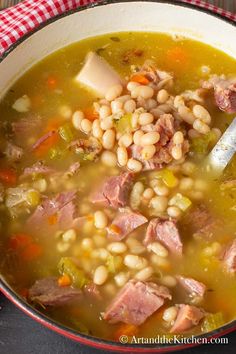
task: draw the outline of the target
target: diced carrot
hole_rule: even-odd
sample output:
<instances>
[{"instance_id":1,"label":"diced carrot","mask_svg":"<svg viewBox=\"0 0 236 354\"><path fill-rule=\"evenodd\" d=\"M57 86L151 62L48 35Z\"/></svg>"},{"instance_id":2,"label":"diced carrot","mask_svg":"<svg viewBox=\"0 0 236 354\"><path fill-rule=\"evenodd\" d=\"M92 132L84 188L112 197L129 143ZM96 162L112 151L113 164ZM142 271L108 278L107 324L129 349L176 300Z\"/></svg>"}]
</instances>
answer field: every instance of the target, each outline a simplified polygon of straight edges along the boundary
<instances>
[{"instance_id":1,"label":"diced carrot","mask_svg":"<svg viewBox=\"0 0 236 354\"><path fill-rule=\"evenodd\" d=\"M26 299L27 299L29 294L29 290L26 288L24 288L20 290L20 295Z\"/></svg>"},{"instance_id":2,"label":"diced carrot","mask_svg":"<svg viewBox=\"0 0 236 354\"><path fill-rule=\"evenodd\" d=\"M23 260L29 262L35 260L41 256L42 254L42 248L39 244L35 243L31 243L21 252L21 256Z\"/></svg>"},{"instance_id":3,"label":"diced carrot","mask_svg":"<svg viewBox=\"0 0 236 354\"><path fill-rule=\"evenodd\" d=\"M138 327L134 325L130 324L123 324L115 331L114 335L114 339L117 341L119 341L119 338L123 335L127 336L128 337L132 336L137 334L138 330Z\"/></svg>"},{"instance_id":4,"label":"diced carrot","mask_svg":"<svg viewBox=\"0 0 236 354\"><path fill-rule=\"evenodd\" d=\"M146 85L150 82L146 76L144 75L138 74L136 74L131 77L131 81L136 82L142 85Z\"/></svg>"},{"instance_id":5,"label":"diced carrot","mask_svg":"<svg viewBox=\"0 0 236 354\"><path fill-rule=\"evenodd\" d=\"M93 121L98 118L99 118L99 116L97 112L91 107L87 108L83 110L85 117L86 118L91 121Z\"/></svg>"},{"instance_id":6,"label":"diced carrot","mask_svg":"<svg viewBox=\"0 0 236 354\"><path fill-rule=\"evenodd\" d=\"M39 157L43 157L49 150L52 147L57 143L59 139L59 135L58 132L55 132L55 133L47 137L47 139L40 144L34 151L36 156Z\"/></svg>"},{"instance_id":7,"label":"diced carrot","mask_svg":"<svg viewBox=\"0 0 236 354\"><path fill-rule=\"evenodd\" d=\"M58 284L61 288L62 287L70 286L72 282L71 281L70 277L66 274L62 275L62 276L58 278Z\"/></svg>"},{"instance_id":8,"label":"diced carrot","mask_svg":"<svg viewBox=\"0 0 236 354\"><path fill-rule=\"evenodd\" d=\"M21 249L27 247L28 245L32 243L32 238L30 235L22 233L18 234L16 234L10 237L9 241L8 242L8 247L13 250Z\"/></svg>"},{"instance_id":9,"label":"diced carrot","mask_svg":"<svg viewBox=\"0 0 236 354\"><path fill-rule=\"evenodd\" d=\"M49 120L45 129L45 132L49 132L49 131L58 129L63 123L63 119L60 117L54 117Z\"/></svg>"},{"instance_id":10,"label":"diced carrot","mask_svg":"<svg viewBox=\"0 0 236 354\"><path fill-rule=\"evenodd\" d=\"M111 232L117 234L118 236L121 232L121 229L116 225L114 224L112 224L108 227Z\"/></svg>"},{"instance_id":11,"label":"diced carrot","mask_svg":"<svg viewBox=\"0 0 236 354\"><path fill-rule=\"evenodd\" d=\"M51 77L50 75L47 79L47 87L52 90L53 89L55 89L58 83L58 81L56 77L51 75Z\"/></svg>"},{"instance_id":12,"label":"diced carrot","mask_svg":"<svg viewBox=\"0 0 236 354\"><path fill-rule=\"evenodd\" d=\"M186 50L180 46L175 46L167 51L167 62L173 65L177 64L179 67L179 64L184 65L186 65L188 61L189 56Z\"/></svg>"},{"instance_id":13,"label":"diced carrot","mask_svg":"<svg viewBox=\"0 0 236 354\"><path fill-rule=\"evenodd\" d=\"M57 214L54 214L48 217L48 223L51 225L55 225L57 223L58 219L58 218Z\"/></svg>"},{"instance_id":14,"label":"diced carrot","mask_svg":"<svg viewBox=\"0 0 236 354\"><path fill-rule=\"evenodd\" d=\"M1 169L0 170L0 180L3 184L10 185L15 185L17 180L17 176L15 171L13 169L9 168L3 168Z\"/></svg>"}]
</instances>

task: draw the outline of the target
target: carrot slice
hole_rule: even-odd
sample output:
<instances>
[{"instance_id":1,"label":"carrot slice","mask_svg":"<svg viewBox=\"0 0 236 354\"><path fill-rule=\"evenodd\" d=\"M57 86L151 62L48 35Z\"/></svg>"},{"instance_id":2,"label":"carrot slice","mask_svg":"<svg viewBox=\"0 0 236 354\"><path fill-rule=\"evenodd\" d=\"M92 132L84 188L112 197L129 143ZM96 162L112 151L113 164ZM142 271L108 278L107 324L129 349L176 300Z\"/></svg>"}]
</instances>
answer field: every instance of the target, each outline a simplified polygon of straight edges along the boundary
<instances>
[{"instance_id":1,"label":"carrot slice","mask_svg":"<svg viewBox=\"0 0 236 354\"><path fill-rule=\"evenodd\" d=\"M58 83L58 81L56 77L51 75L51 76L48 77L46 83L47 83L47 87L52 90L55 89Z\"/></svg>"},{"instance_id":2,"label":"carrot slice","mask_svg":"<svg viewBox=\"0 0 236 354\"><path fill-rule=\"evenodd\" d=\"M9 168L3 168L1 169L0 170L0 181L5 184L8 185L15 185L17 180L17 176L15 171L13 169Z\"/></svg>"},{"instance_id":3,"label":"carrot slice","mask_svg":"<svg viewBox=\"0 0 236 354\"><path fill-rule=\"evenodd\" d=\"M136 74L131 77L131 81L136 82L142 85L146 85L150 82L146 76L144 75L138 74Z\"/></svg>"},{"instance_id":4,"label":"carrot slice","mask_svg":"<svg viewBox=\"0 0 236 354\"><path fill-rule=\"evenodd\" d=\"M71 278L66 274L62 275L61 277L59 277L58 281L58 285L61 287L70 286L72 282L71 283Z\"/></svg>"},{"instance_id":5,"label":"carrot slice","mask_svg":"<svg viewBox=\"0 0 236 354\"><path fill-rule=\"evenodd\" d=\"M41 256L42 254L42 248L39 244L33 243L32 243L29 245L22 251L21 256L23 260L29 262L35 260Z\"/></svg>"},{"instance_id":6,"label":"carrot slice","mask_svg":"<svg viewBox=\"0 0 236 354\"><path fill-rule=\"evenodd\" d=\"M125 336L129 337L134 335L137 334L138 330L138 327L134 325L130 324L123 324L115 331L114 335L114 339L118 342L120 337L125 335Z\"/></svg>"},{"instance_id":7,"label":"carrot slice","mask_svg":"<svg viewBox=\"0 0 236 354\"><path fill-rule=\"evenodd\" d=\"M8 247L13 250L21 249L26 247L30 244L32 243L32 238L30 235L22 233L18 233L20 234L16 234L12 236L11 236L8 242Z\"/></svg>"},{"instance_id":8,"label":"carrot slice","mask_svg":"<svg viewBox=\"0 0 236 354\"><path fill-rule=\"evenodd\" d=\"M97 112L91 107L90 107L88 108L87 108L83 110L85 117L86 118L90 120L90 121L94 121L94 120L99 118L99 116Z\"/></svg>"}]
</instances>

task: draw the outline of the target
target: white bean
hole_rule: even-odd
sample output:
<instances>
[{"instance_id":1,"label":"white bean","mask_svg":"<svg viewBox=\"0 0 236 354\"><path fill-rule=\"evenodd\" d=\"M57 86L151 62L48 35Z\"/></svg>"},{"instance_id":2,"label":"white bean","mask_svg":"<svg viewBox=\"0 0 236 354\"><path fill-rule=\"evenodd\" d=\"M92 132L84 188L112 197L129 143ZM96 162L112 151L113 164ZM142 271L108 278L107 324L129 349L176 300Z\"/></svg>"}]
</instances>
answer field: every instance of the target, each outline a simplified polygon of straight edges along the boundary
<instances>
[{"instance_id":1,"label":"white bean","mask_svg":"<svg viewBox=\"0 0 236 354\"><path fill-rule=\"evenodd\" d=\"M124 259L124 263L128 268L140 270L146 267L148 264L147 260L143 257L141 257L137 255L132 255L128 254L130 255L126 255Z\"/></svg>"},{"instance_id":2,"label":"white bean","mask_svg":"<svg viewBox=\"0 0 236 354\"><path fill-rule=\"evenodd\" d=\"M71 118L72 114L72 111L70 107L66 105L62 105L59 109L59 113L63 118L67 119Z\"/></svg>"},{"instance_id":3,"label":"white bean","mask_svg":"<svg viewBox=\"0 0 236 354\"><path fill-rule=\"evenodd\" d=\"M182 173L188 176L192 175L195 171L196 170L196 166L193 162L189 161L187 161L183 163L182 166Z\"/></svg>"},{"instance_id":4,"label":"white bean","mask_svg":"<svg viewBox=\"0 0 236 354\"><path fill-rule=\"evenodd\" d=\"M82 249L87 250L91 250L93 248L94 244L92 239L90 238L84 238L81 243L81 245Z\"/></svg>"},{"instance_id":5,"label":"white bean","mask_svg":"<svg viewBox=\"0 0 236 354\"><path fill-rule=\"evenodd\" d=\"M152 275L154 271L152 267L150 266L148 267L147 267L141 270L137 273L136 272L135 279L142 281L145 281L149 279Z\"/></svg>"},{"instance_id":6,"label":"white bean","mask_svg":"<svg viewBox=\"0 0 236 354\"><path fill-rule=\"evenodd\" d=\"M156 181L155 185L157 185L154 188L154 192L159 196L168 196L170 192L167 186L166 186L162 183L156 183L160 181L156 180L154 181Z\"/></svg>"},{"instance_id":7,"label":"white bean","mask_svg":"<svg viewBox=\"0 0 236 354\"><path fill-rule=\"evenodd\" d=\"M110 129L109 129L105 131L102 138L102 144L104 148L105 149L109 150L113 149L115 143L116 135L114 130Z\"/></svg>"},{"instance_id":8,"label":"white bean","mask_svg":"<svg viewBox=\"0 0 236 354\"><path fill-rule=\"evenodd\" d=\"M156 149L155 145L146 145L148 146L144 146L141 152L142 159L147 160L151 159L155 154L156 153Z\"/></svg>"},{"instance_id":9,"label":"white bean","mask_svg":"<svg viewBox=\"0 0 236 354\"><path fill-rule=\"evenodd\" d=\"M154 89L152 87L146 86L142 86L142 85L137 88L138 90L138 96L140 96L145 99L152 98L154 94Z\"/></svg>"},{"instance_id":10,"label":"white bean","mask_svg":"<svg viewBox=\"0 0 236 354\"><path fill-rule=\"evenodd\" d=\"M177 279L176 281L175 277L168 275L164 276L160 279L160 282L164 285L168 287L175 287L177 284Z\"/></svg>"},{"instance_id":11,"label":"white bean","mask_svg":"<svg viewBox=\"0 0 236 354\"><path fill-rule=\"evenodd\" d=\"M195 117L189 108L183 105L180 105L178 108L178 112L181 118L187 123L191 125L194 123L195 119Z\"/></svg>"},{"instance_id":12,"label":"white bean","mask_svg":"<svg viewBox=\"0 0 236 354\"><path fill-rule=\"evenodd\" d=\"M149 111L157 107L157 103L155 99L151 98L150 98L146 100L146 103L145 108Z\"/></svg>"},{"instance_id":13,"label":"white bean","mask_svg":"<svg viewBox=\"0 0 236 354\"><path fill-rule=\"evenodd\" d=\"M124 134L120 137L119 142L118 141L119 146L123 146L127 148L128 147L133 143L133 137L131 133L126 133Z\"/></svg>"},{"instance_id":14,"label":"white bean","mask_svg":"<svg viewBox=\"0 0 236 354\"><path fill-rule=\"evenodd\" d=\"M127 166L130 171L136 172L140 172L142 169L142 163L139 161L135 159L131 158L128 161Z\"/></svg>"},{"instance_id":15,"label":"white bean","mask_svg":"<svg viewBox=\"0 0 236 354\"><path fill-rule=\"evenodd\" d=\"M177 219L181 216L182 212L181 211L178 207L174 206L171 206L167 208L167 213L169 217Z\"/></svg>"},{"instance_id":16,"label":"white bean","mask_svg":"<svg viewBox=\"0 0 236 354\"><path fill-rule=\"evenodd\" d=\"M168 251L161 243L157 242L152 242L154 243L149 244L147 247L148 250L153 252L157 255L161 257L165 257L164 258L168 256Z\"/></svg>"},{"instance_id":17,"label":"white bean","mask_svg":"<svg viewBox=\"0 0 236 354\"><path fill-rule=\"evenodd\" d=\"M117 163L117 159L116 154L110 151L105 150L102 154L101 156L101 160L104 165L111 167L115 167Z\"/></svg>"},{"instance_id":18,"label":"white bean","mask_svg":"<svg viewBox=\"0 0 236 354\"><path fill-rule=\"evenodd\" d=\"M171 324L172 325L176 318L178 313L178 308L176 306L172 306L170 307L165 310L164 309L163 316L163 320Z\"/></svg>"},{"instance_id":19,"label":"white bean","mask_svg":"<svg viewBox=\"0 0 236 354\"><path fill-rule=\"evenodd\" d=\"M62 236L63 241L66 242L74 242L76 240L77 234L76 236L76 231L74 229L70 229L66 231L65 231Z\"/></svg>"},{"instance_id":20,"label":"white bean","mask_svg":"<svg viewBox=\"0 0 236 354\"><path fill-rule=\"evenodd\" d=\"M157 132L149 132L145 134L141 137L140 142L141 146L152 145L156 144L160 139L160 134Z\"/></svg>"},{"instance_id":21,"label":"white bean","mask_svg":"<svg viewBox=\"0 0 236 354\"><path fill-rule=\"evenodd\" d=\"M77 130L81 130L81 123L84 118L84 113L81 111L75 111L73 115L72 116L72 123L75 129Z\"/></svg>"},{"instance_id":22,"label":"white bean","mask_svg":"<svg viewBox=\"0 0 236 354\"><path fill-rule=\"evenodd\" d=\"M105 96L105 99L109 101L113 101L115 99L119 96L120 96L123 90L123 88L121 84L116 84L118 85L115 85L109 88Z\"/></svg>"},{"instance_id":23,"label":"white bean","mask_svg":"<svg viewBox=\"0 0 236 354\"><path fill-rule=\"evenodd\" d=\"M153 122L154 118L152 114L147 112L148 113L141 113L139 117L139 123L140 125L144 125L151 124Z\"/></svg>"},{"instance_id":24,"label":"white bean","mask_svg":"<svg viewBox=\"0 0 236 354\"><path fill-rule=\"evenodd\" d=\"M102 138L103 134L103 130L101 129L99 119L95 119L93 122L92 127L92 132L93 136L99 139Z\"/></svg>"},{"instance_id":25,"label":"white bean","mask_svg":"<svg viewBox=\"0 0 236 354\"><path fill-rule=\"evenodd\" d=\"M183 156L182 149L181 145L174 145L171 150L171 154L174 159L177 160L183 159L182 158Z\"/></svg>"},{"instance_id":26,"label":"white bean","mask_svg":"<svg viewBox=\"0 0 236 354\"><path fill-rule=\"evenodd\" d=\"M129 83L128 81L127 87L128 91L133 91L135 87L136 88L137 86L141 86L140 85L139 83L130 81Z\"/></svg>"},{"instance_id":27,"label":"white bean","mask_svg":"<svg viewBox=\"0 0 236 354\"><path fill-rule=\"evenodd\" d=\"M180 181L179 188L184 191L187 190L191 190L193 188L194 182L192 178L188 177L183 177Z\"/></svg>"},{"instance_id":28,"label":"white bean","mask_svg":"<svg viewBox=\"0 0 236 354\"><path fill-rule=\"evenodd\" d=\"M108 222L108 218L106 214L102 211L96 211L94 214L94 223L96 228L101 229L105 228L107 226Z\"/></svg>"},{"instance_id":29,"label":"white bean","mask_svg":"<svg viewBox=\"0 0 236 354\"><path fill-rule=\"evenodd\" d=\"M198 104L193 107L193 113L195 116L195 117L199 119L203 122L209 125L211 122L211 117L208 111L202 106Z\"/></svg>"},{"instance_id":30,"label":"white bean","mask_svg":"<svg viewBox=\"0 0 236 354\"><path fill-rule=\"evenodd\" d=\"M113 128L114 124L113 120L113 116L109 116L105 118L104 118L100 121L100 125L101 129L105 130Z\"/></svg>"},{"instance_id":31,"label":"white bean","mask_svg":"<svg viewBox=\"0 0 236 354\"><path fill-rule=\"evenodd\" d=\"M128 246L131 253L137 255L144 253L146 250L146 249L141 242L137 240L134 238L128 238L126 241L127 246Z\"/></svg>"},{"instance_id":32,"label":"white bean","mask_svg":"<svg viewBox=\"0 0 236 354\"><path fill-rule=\"evenodd\" d=\"M103 119L111 115L111 109L108 105L104 105L100 107L99 111L99 115L101 119Z\"/></svg>"},{"instance_id":33,"label":"white bean","mask_svg":"<svg viewBox=\"0 0 236 354\"><path fill-rule=\"evenodd\" d=\"M126 244L122 242L113 242L111 243L107 246L108 250L109 251L113 253L117 253L118 254L126 252L127 248Z\"/></svg>"},{"instance_id":34,"label":"white bean","mask_svg":"<svg viewBox=\"0 0 236 354\"><path fill-rule=\"evenodd\" d=\"M117 156L118 164L122 167L126 166L128 161L128 154L126 148L123 146L119 146L117 149Z\"/></svg>"},{"instance_id":35,"label":"white bean","mask_svg":"<svg viewBox=\"0 0 236 354\"><path fill-rule=\"evenodd\" d=\"M111 105L112 113L114 114L120 111L120 109L121 111L123 107L123 103L121 101L117 100L113 101L112 100Z\"/></svg>"},{"instance_id":36,"label":"white bean","mask_svg":"<svg viewBox=\"0 0 236 354\"><path fill-rule=\"evenodd\" d=\"M97 267L94 273L93 280L93 282L97 285L101 285L105 283L108 277L108 271L106 267L102 265L98 267Z\"/></svg>"},{"instance_id":37,"label":"white bean","mask_svg":"<svg viewBox=\"0 0 236 354\"><path fill-rule=\"evenodd\" d=\"M169 96L168 92L164 89L161 89L157 94L157 99L158 103L162 104L166 102L168 100Z\"/></svg>"},{"instance_id":38,"label":"white bean","mask_svg":"<svg viewBox=\"0 0 236 354\"><path fill-rule=\"evenodd\" d=\"M168 199L164 196L155 196L157 197L153 197L150 202L150 206L158 212L164 212L166 209L168 205Z\"/></svg>"},{"instance_id":39,"label":"white bean","mask_svg":"<svg viewBox=\"0 0 236 354\"><path fill-rule=\"evenodd\" d=\"M193 128L198 132L202 134L206 134L209 133L210 129L210 127L205 123L199 119L196 119L193 124Z\"/></svg>"},{"instance_id":40,"label":"white bean","mask_svg":"<svg viewBox=\"0 0 236 354\"><path fill-rule=\"evenodd\" d=\"M141 139L144 134L145 133L141 130L137 130L133 135L133 138L134 144L140 146L141 144Z\"/></svg>"},{"instance_id":41,"label":"white bean","mask_svg":"<svg viewBox=\"0 0 236 354\"><path fill-rule=\"evenodd\" d=\"M124 105L124 109L126 113L133 113L135 111L136 107L136 103L133 99L129 99L131 100L126 101Z\"/></svg>"},{"instance_id":42,"label":"white bean","mask_svg":"<svg viewBox=\"0 0 236 354\"><path fill-rule=\"evenodd\" d=\"M116 283L119 287L123 287L128 280L130 275L129 274L128 272L122 272L118 273L118 274L114 276L114 279Z\"/></svg>"},{"instance_id":43,"label":"white bean","mask_svg":"<svg viewBox=\"0 0 236 354\"><path fill-rule=\"evenodd\" d=\"M82 120L80 125L81 127L81 131L85 133L86 134L90 133L92 129L92 122L89 120L85 118L85 119Z\"/></svg>"},{"instance_id":44,"label":"white bean","mask_svg":"<svg viewBox=\"0 0 236 354\"><path fill-rule=\"evenodd\" d=\"M146 199L149 200L154 196L154 192L152 188L148 188L146 189L145 189L142 196L144 196L142 197Z\"/></svg>"},{"instance_id":45,"label":"white bean","mask_svg":"<svg viewBox=\"0 0 236 354\"><path fill-rule=\"evenodd\" d=\"M182 132L180 131L178 131L174 134L173 139L173 143L176 144L182 144L184 141L184 136Z\"/></svg>"}]
</instances>

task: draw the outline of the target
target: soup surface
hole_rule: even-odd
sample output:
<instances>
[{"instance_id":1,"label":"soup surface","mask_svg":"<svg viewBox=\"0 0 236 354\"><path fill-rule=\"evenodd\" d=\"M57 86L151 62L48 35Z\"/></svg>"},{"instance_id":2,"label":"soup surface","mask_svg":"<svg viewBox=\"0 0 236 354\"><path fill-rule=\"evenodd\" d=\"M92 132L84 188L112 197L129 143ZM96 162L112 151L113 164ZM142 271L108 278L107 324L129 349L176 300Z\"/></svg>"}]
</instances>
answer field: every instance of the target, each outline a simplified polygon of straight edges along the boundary
<instances>
[{"instance_id":1,"label":"soup surface","mask_svg":"<svg viewBox=\"0 0 236 354\"><path fill-rule=\"evenodd\" d=\"M202 162L230 123L236 111L236 61L213 48L191 40L154 33L116 33L87 39L54 53L33 67L16 82L0 103L1 128L0 135L0 212L1 218L0 241L0 270L7 282L22 297L48 316L59 322L80 332L107 339L117 341L122 334L152 337L158 334L179 333L187 335L205 333L236 319L236 246L235 235L236 159L232 161L220 178L214 178L211 172ZM78 75L86 60L88 65L83 75ZM109 79L115 83L107 88ZM112 67L107 65L100 57L104 58Z\"/></svg>"}]
</instances>

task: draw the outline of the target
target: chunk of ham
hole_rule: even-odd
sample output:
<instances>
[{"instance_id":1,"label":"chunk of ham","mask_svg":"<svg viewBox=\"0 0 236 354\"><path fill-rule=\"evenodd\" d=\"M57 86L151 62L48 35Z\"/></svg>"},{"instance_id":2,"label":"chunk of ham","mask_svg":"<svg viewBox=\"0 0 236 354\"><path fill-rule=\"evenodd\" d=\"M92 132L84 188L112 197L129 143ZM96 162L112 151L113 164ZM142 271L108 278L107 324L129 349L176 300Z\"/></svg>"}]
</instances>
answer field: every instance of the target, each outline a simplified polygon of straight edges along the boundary
<instances>
[{"instance_id":1,"label":"chunk of ham","mask_svg":"<svg viewBox=\"0 0 236 354\"><path fill-rule=\"evenodd\" d=\"M198 325L203 318L204 316L204 311L201 309L195 306L183 304L179 304L181 305L178 305L179 310L178 311L177 317L171 329L170 328L170 333L182 333L189 330L194 327Z\"/></svg>"},{"instance_id":2,"label":"chunk of ham","mask_svg":"<svg viewBox=\"0 0 236 354\"><path fill-rule=\"evenodd\" d=\"M228 113L236 113L236 78L227 79L224 77L213 76L208 82L204 82L203 85L204 88L213 88L214 90L214 95L216 104L219 108L221 110Z\"/></svg>"},{"instance_id":3,"label":"chunk of ham","mask_svg":"<svg viewBox=\"0 0 236 354\"><path fill-rule=\"evenodd\" d=\"M38 148L43 144L50 138L57 133L56 130L51 130L49 131L42 136L33 144L32 149L33 150L37 149Z\"/></svg>"},{"instance_id":4,"label":"chunk of ham","mask_svg":"<svg viewBox=\"0 0 236 354\"><path fill-rule=\"evenodd\" d=\"M236 271L236 238L232 243L227 246L223 254L223 257L222 257L224 265L225 265L226 270L230 273L234 274Z\"/></svg>"},{"instance_id":5,"label":"chunk of ham","mask_svg":"<svg viewBox=\"0 0 236 354\"><path fill-rule=\"evenodd\" d=\"M120 175L107 178L100 188L96 192L92 194L91 199L92 203L96 203L101 204L105 206L110 206L114 208L124 207L127 203L128 199L128 194L131 188L132 183L134 175L129 172L125 172Z\"/></svg>"},{"instance_id":6,"label":"chunk of ham","mask_svg":"<svg viewBox=\"0 0 236 354\"><path fill-rule=\"evenodd\" d=\"M89 52L85 60L84 65L79 73L76 77L76 81L88 87L94 91L100 97L104 97L109 89L113 86L119 84L123 84L122 80L118 73L100 56L93 52Z\"/></svg>"},{"instance_id":7,"label":"chunk of ham","mask_svg":"<svg viewBox=\"0 0 236 354\"><path fill-rule=\"evenodd\" d=\"M17 161L21 160L22 157L24 152L22 148L10 142L8 142L5 150L5 154L8 160L13 162L17 162Z\"/></svg>"},{"instance_id":8,"label":"chunk of ham","mask_svg":"<svg viewBox=\"0 0 236 354\"><path fill-rule=\"evenodd\" d=\"M206 287L203 283L196 280L195 279L182 276L176 276L177 279L180 285L192 296L196 296L203 297L206 291Z\"/></svg>"},{"instance_id":9,"label":"chunk of ham","mask_svg":"<svg viewBox=\"0 0 236 354\"><path fill-rule=\"evenodd\" d=\"M44 199L42 203L36 209L27 221L27 225L33 226L35 230L41 230L46 227L65 229L70 228L76 216L76 207L74 201L76 197L76 191L69 191L65 192L59 194L55 197L51 199L48 198Z\"/></svg>"},{"instance_id":10,"label":"chunk of ham","mask_svg":"<svg viewBox=\"0 0 236 354\"><path fill-rule=\"evenodd\" d=\"M148 219L141 214L139 213L134 212L130 210L123 210L117 214L112 223L107 229L108 233L108 236L113 239L118 241L123 239L129 234L136 229L142 225L148 222Z\"/></svg>"},{"instance_id":11,"label":"chunk of ham","mask_svg":"<svg viewBox=\"0 0 236 354\"><path fill-rule=\"evenodd\" d=\"M143 168L142 170L145 171L157 170L162 168L163 166L161 162L155 162L153 158L148 160L144 160L141 155L142 149L140 146L133 144L128 149L129 156L133 158L142 162Z\"/></svg>"},{"instance_id":12,"label":"chunk of ham","mask_svg":"<svg viewBox=\"0 0 236 354\"><path fill-rule=\"evenodd\" d=\"M145 237L143 241L144 245L146 246L153 242L158 241L160 242L172 253L179 256L182 255L183 250L183 246L178 229L175 222L171 220L162 220L159 218L155 218L150 221L146 231L146 233Z\"/></svg>"},{"instance_id":13,"label":"chunk of ham","mask_svg":"<svg viewBox=\"0 0 236 354\"><path fill-rule=\"evenodd\" d=\"M121 290L106 310L103 316L104 319L113 324L115 323L122 322L138 326L145 322L147 318L153 314L156 311L164 304L165 300L172 298L168 288L160 286L155 283L151 282L145 282L130 280Z\"/></svg>"},{"instance_id":14,"label":"chunk of ham","mask_svg":"<svg viewBox=\"0 0 236 354\"><path fill-rule=\"evenodd\" d=\"M47 166L41 161L37 161L36 163L31 166L25 168L23 172L23 176L26 177L34 174L38 174L45 175L50 174L57 171L54 171L56 170L52 168L48 166Z\"/></svg>"},{"instance_id":15,"label":"chunk of ham","mask_svg":"<svg viewBox=\"0 0 236 354\"><path fill-rule=\"evenodd\" d=\"M34 285L29 289L29 300L44 306L61 306L76 300L79 300L82 296L81 290L72 288L71 286L61 287L58 284L57 277L47 277L49 278L44 278L36 281Z\"/></svg>"}]
</instances>

